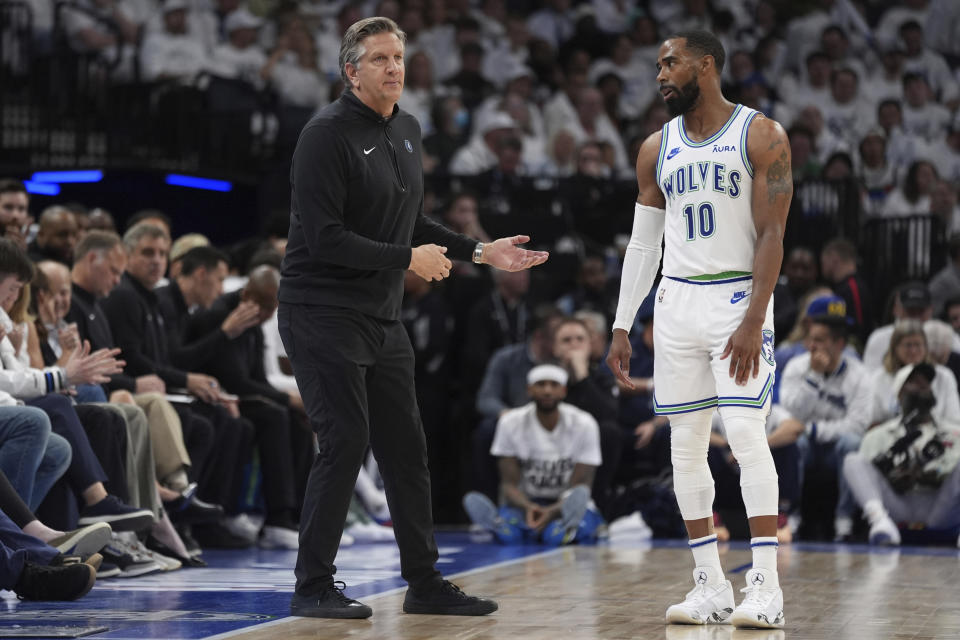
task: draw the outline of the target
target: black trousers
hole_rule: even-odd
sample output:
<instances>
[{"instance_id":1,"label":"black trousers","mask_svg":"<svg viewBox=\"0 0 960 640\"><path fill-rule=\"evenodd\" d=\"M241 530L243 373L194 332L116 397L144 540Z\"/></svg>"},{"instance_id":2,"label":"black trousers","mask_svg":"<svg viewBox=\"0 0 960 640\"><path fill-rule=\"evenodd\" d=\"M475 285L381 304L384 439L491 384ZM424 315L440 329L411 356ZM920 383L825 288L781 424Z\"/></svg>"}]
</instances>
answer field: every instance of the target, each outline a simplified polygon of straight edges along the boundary
<instances>
[{"instance_id":1,"label":"black trousers","mask_svg":"<svg viewBox=\"0 0 960 640\"><path fill-rule=\"evenodd\" d=\"M241 414L252 422L255 429L255 439L260 458L263 497L267 512L266 525L277 525L294 524L293 517L298 508L295 477L297 470L294 464L292 427L288 408L280 405L266 398L241 399L240 406ZM312 440L307 444L308 450L312 449Z\"/></svg>"},{"instance_id":2,"label":"black trousers","mask_svg":"<svg viewBox=\"0 0 960 640\"><path fill-rule=\"evenodd\" d=\"M235 514L238 510L244 470L244 465L250 460L254 434L253 424L243 417L235 418L222 406L197 401L187 406L193 419L200 419L209 424L212 431L212 450L203 467L197 475L199 497L206 501L222 505L228 514Z\"/></svg>"},{"instance_id":3,"label":"black trousers","mask_svg":"<svg viewBox=\"0 0 960 640\"><path fill-rule=\"evenodd\" d=\"M278 317L280 334L293 368L311 424L317 435L319 450L309 476L301 518L300 545L296 567L297 593L312 596L330 582L336 570L334 562L353 490L368 444L378 462L400 552L402 576L414 589L440 578L435 566L438 556L433 530L430 481L425 438L415 395L414 380L414 355L405 330L399 321L382 321L348 309L309 305L280 304Z\"/></svg>"}]
</instances>

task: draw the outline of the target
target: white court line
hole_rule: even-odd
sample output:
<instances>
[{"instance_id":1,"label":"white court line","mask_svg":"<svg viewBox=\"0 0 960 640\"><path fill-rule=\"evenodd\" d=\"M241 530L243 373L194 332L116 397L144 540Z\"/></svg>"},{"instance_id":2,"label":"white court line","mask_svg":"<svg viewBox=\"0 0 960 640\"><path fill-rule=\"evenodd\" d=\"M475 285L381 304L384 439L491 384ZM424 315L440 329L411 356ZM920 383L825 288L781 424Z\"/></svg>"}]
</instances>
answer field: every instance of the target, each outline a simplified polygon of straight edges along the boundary
<instances>
[{"instance_id":1,"label":"white court line","mask_svg":"<svg viewBox=\"0 0 960 640\"><path fill-rule=\"evenodd\" d=\"M569 547L558 547L533 554L467 570L444 577L448 579L456 579L520 563L533 559L541 558L564 551ZM235 637L244 634L283 624L298 618L293 616L289 616L264 623L255 624L245 628L205 637L201 640L219 640ZM407 590L405 586L392 589L361 598L365 601L373 600L398 593Z\"/></svg>"}]
</instances>

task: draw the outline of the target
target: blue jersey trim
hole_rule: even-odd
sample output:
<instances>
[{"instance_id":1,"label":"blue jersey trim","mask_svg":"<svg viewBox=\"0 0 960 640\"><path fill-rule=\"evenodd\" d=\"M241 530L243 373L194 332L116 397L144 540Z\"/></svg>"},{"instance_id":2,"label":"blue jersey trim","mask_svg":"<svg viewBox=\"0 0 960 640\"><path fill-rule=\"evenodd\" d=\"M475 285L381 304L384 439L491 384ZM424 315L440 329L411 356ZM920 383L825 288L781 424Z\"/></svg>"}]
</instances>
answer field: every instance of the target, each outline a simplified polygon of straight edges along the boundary
<instances>
[{"instance_id":1,"label":"blue jersey trim","mask_svg":"<svg viewBox=\"0 0 960 640\"><path fill-rule=\"evenodd\" d=\"M748 157L747 146L747 142L749 127L752 121L759 112L753 111L746 119L742 129L740 147L742 160L749 175L752 179L754 176L754 168Z\"/></svg>"},{"instance_id":2,"label":"blue jersey trim","mask_svg":"<svg viewBox=\"0 0 960 640\"><path fill-rule=\"evenodd\" d=\"M739 276L734 278L708 281L698 281L664 275L668 279L688 284L701 285L713 285L724 284L749 280L751 280L753 275Z\"/></svg>"},{"instance_id":3,"label":"blue jersey trim","mask_svg":"<svg viewBox=\"0 0 960 640\"><path fill-rule=\"evenodd\" d=\"M711 144L720 138L730 127L741 111L743 105L737 104L733 112L728 120L721 129L708 138L701 142L694 142L689 139L686 134L684 125L683 116L678 116L678 128L679 134L683 143L692 148L700 148Z\"/></svg>"}]
</instances>

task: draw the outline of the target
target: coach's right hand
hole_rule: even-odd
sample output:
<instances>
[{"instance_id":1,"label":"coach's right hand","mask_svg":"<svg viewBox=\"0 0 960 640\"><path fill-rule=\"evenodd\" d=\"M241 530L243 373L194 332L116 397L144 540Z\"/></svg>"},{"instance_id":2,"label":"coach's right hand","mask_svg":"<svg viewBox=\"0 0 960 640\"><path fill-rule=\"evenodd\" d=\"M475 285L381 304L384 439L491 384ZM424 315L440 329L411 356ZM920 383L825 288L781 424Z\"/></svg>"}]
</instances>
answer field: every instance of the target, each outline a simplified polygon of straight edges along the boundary
<instances>
[{"instance_id":1,"label":"coach's right hand","mask_svg":"<svg viewBox=\"0 0 960 640\"><path fill-rule=\"evenodd\" d=\"M629 373L630 361L632 353L632 348L629 341L627 332L622 329L613 329L611 344L606 360L606 364L619 382L623 385L631 389L635 388L634 383L630 380Z\"/></svg>"},{"instance_id":2,"label":"coach's right hand","mask_svg":"<svg viewBox=\"0 0 960 640\"><path fill-rule=\"evenodd\" d=\"M428 244L412 248L410 264L408 268L427 281L441 280L449 276L452 263L445 255L447 248L433 244Z\"/></svg>"}]
</instances>

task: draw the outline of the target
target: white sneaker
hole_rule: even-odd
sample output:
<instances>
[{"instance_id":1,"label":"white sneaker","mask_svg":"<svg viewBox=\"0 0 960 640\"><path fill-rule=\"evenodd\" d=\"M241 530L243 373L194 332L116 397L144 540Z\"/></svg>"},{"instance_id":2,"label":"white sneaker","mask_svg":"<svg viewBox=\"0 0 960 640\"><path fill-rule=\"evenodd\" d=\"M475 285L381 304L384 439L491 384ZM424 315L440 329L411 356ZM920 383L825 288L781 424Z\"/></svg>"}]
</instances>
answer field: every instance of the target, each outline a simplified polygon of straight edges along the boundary
<instances>
[{"instance_id":1,"label":"white sneaker","mask_svg":"<svg viewBox=\"0 0 960 640\"><path fill-rule=\"evenodd\" d=\"M835 518L835 542L844 542L849 540L853 530L853 518L846 516L839 516Z\"/></svg>"},{"instance_id":2,"label":"white sneaker","mask_svg":"<svg viewBox=\"0 0 960 640\"><path fill-rule=\"evenodd\" d=\"M753 568L746 575L747 587L741 590L746 595L743 601L734 611L729 620L736 628L782 628L784 624L783 601L783 593L779 586L767 586L776 583L776 576L768 570L759 568Z\"/></svg>"},{"instance_id":3,"label":"white sneaker","mask_svg":"<svg viewBox=\"0 0 960 640\"><path fill-rule=\"evenodd\" d=\"M119 547L124 551L132 556L136 562L144 562L151 561L157 564L163 572L173 571L181 568L182 564L179 560L165 556L147 548L137 537L134 532L118 532L114 534L114 545Z\"/></svg>"},{"instance_id":4,"label":"white sneaker","mask_svg":"<svg viewBox=\"0 0 960 640\"><path fill-rule=\"evenodd\" d=\"M715 569L703 566L693 569L693 575L695 586L686 596L685 600L668 608L666 612L666 622L677 624L692 624L701 625L709 623L714 624L724 623L734 610L734 597L732 585L728 579L717 583Z\"/></svg>"},{"instance_id":5,"label":"white sneaker","mask_svg":"<svg viewBox=\"0 0 960 640\"><path fill-rule=\"evenodd\" d=\"M277 526L267 525L263 527L262 534L258 542L258 546L263 549L278 549L297 550L299 547L299 533L295 530Z\"/></svg>"},{"instance_id":6,"label":"white sneaker","mask_svg":"<svg viewBox=\"0 0 960 640\"><path fill-rule=\"evenodd\" d=\"M385 542L394 542L395 538L392 527L385 527L372 522L366 523L357 523L347 528L346 533L352 537L355 542L370 542L374 543Z\"/></svg>"},{"instance_id":7,"label":"white sneaker","mask_svg":"<svg viewBox=\"0 0 960 640\"><path fill-rule=\"evenodd\" d=\"M353 545L355 542L354 538L350 534L343 532L341 536L340 547L343 547Z\"/></svg>"},{"instance_id":8,"label":"white sneaker","mask_svg":"<svg viewBox=\"0 0 960 640\"><path fill-rule=\"evenodd\" d=\"M257 539L260 529L245 512L240 514L223 518L222 523L227 530L232 534L238 537L253 541Z\"/></svg>"},{"instance_id":9,"label":"white sneaker","mask_svg":"<svg viewBox=\"0 0 960 640\"><path fill-rule=\"evenodd\" d=\"M885 515L874 524L871 525L869 533L869 542L873 545L885 545L896 546L901 543L901 538L898 527L889 517Z\"/></svg>"}]
</instances>

